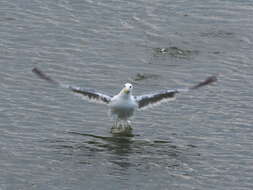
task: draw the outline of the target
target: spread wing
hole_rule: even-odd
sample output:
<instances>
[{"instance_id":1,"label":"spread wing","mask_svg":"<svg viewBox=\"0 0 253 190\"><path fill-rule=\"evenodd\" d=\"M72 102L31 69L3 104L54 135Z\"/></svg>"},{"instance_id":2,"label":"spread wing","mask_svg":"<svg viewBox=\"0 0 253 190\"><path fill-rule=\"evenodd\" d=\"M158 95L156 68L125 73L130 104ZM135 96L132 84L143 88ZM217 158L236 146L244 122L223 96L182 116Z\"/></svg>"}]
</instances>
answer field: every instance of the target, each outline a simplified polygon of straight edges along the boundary
<instances>
[{"instance_id":1,"label":"spread wing","mask_svg":"<svg viewBox=\"0 0 253 190\"><path fill-rule=\"evenodd\" d=\"M112 97L101 93L96 91L92 89L86 89L78 87L72 86L65 86L73 92L77 94L83 95L83 97L88 98L86 99L94 102L108 104L111 100Z\"/></svg>"},{"instance_id":2,"label":"spread wing","mask_svg":"<svg viewBox=\"0 0 253 190\"><path fill-rule=\"evenodd\" d=\"M200 88L200 87L208 85L218 80L217 79L215 76L214 76L210 76L212 77L209 77L205 80L189 88L180 89L168 90L163 91L156 93L145 95L140 96L136 96L135 98L138 104L138 108L140 109L144 109L149 107L152 106L160 104L160 103L172 100L174 100L177 93L184 92L186 92L190 90L194 90Z\"/></svg>"},{"instance_id":3,"label":"spread wing","mask_svg":"<svg viewBox=\"0 0 253 190\"><path fill-rule=\"evenodd\" d=\"M45 80L50 83L61 87L66 88L77 94L82 95L82 97L86 98L87 100L95 102L104 104L108 104L111 100L112 97L96 91L96 90L91 89L87 89L73 86L69 85L66 85L62 84L48 76L40 70L36 68L35 67L32 71L40 78L44 80Z\"/></svg>"},{"instance_id":4,"label":"spread wing","mask_svg":"<svg viewBox=\"0 0 253 190\"><path fill-rule=\"evenodd\" d=\"M157 105L161 104L159 103L170 101L175 99L175 95L180 91L176 90L168 90L166 91L161 91L157 93L149 94L140 96L136 96L135 98L138 104L138 108L141 109L143 109Z\"/></svg>"}]
</instances>

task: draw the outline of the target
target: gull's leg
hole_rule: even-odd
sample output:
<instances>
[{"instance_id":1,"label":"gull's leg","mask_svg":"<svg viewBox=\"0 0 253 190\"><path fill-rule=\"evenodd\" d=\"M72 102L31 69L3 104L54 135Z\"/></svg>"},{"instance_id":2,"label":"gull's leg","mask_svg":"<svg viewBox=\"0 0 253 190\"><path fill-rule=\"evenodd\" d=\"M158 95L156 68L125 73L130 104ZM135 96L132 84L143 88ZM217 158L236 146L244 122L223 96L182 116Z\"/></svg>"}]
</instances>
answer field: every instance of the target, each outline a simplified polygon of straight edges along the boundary
<instances>
[{"instance_id":1,"label":"gull's leg","mask_svg":"<svg viewBox=\"0 0 253 190\"><path fill-rule=\"evenodd\" d=\"M112 129L119 127L118 126L118 120L119 122L118 118L115 118L113 124Z\"/></svg>"},{"instance_id":2,"label":"gull's leg","mask_svg":"<svg viewBox=\"0 0 253 190\"><path fill-rule=\"evenodd\" d=\"M127 120L121 120L121 124L120 126L121 130L122 128L127 129L127 130L132 129L131 126L131 122L130 121L126 119Z\"/></svg>"},{"instance_id":3,"label":"gull's leg","mask_svg":"<svg viewBox=\"0 0 253 190\"><path fill-rule=\"evenodd\" d=\"M124 128L124 124L122 120L119 120L119 123L118 128L120 129Z\"/></svg>"},{"instance_id":4,"label":"gull's leg","mask_svg":"<svg viewBox=\"0 0 253 190\"><path fill-rule=\"evenodd\" d=\"M116 118L113 123L113 125L111 129L111 133L115 133L115 129L117 132L119 120L120 119Z\"/></svg>"},{"instance_id":5,"label":"gull's leg","mask_svg":"<svg viewBox=\"0 0 253 190\"><path fill-rule=\"evenodd\" d=\"M116 119L115 124L115 128L117 128L118 124L118 119Z\"/></svg>"},{"instance_id":6,"label":"gull's leg","mask_svg":"<svg viewBox=\"0 0 253 190\"><path fill-rule=\"evenodd\" d=\"M122 126L121 120L118 118L115 120L115 128L121 128Z\"/></svg>"},{"instance_id":7,"label":"gull's leg","mask_svg":"<svg viewBox=\"0 0 253 190\"><path fill-rule=\"evenodd\" d=\"M127 120L127 127L128 129L132 129L131 125L131 121L129 120Z\"/></svg>"}]
</instances>

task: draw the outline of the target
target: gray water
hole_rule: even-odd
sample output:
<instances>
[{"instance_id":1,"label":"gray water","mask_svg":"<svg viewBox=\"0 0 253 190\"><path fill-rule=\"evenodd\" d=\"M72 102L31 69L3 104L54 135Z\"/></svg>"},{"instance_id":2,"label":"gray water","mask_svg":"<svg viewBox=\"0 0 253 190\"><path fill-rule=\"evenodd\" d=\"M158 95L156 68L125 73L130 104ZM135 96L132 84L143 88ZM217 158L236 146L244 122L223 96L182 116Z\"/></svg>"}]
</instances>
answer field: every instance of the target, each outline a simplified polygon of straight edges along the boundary
<instances>
[{"instance_id":1,"label":"gray water","mask_svg":"<svg viewBox=\"0 0 253 190\"><path fill-rule=\"evenodd\" d=\"M36 189L42 190L49 189L151 189L240 190L253 190L253 110L253 20L253 2L249 0L216 0L212 1L194 0L169 1L165 0L146 1L142 0L129 1L78 0L0 0L0 7L0 135L0 190L19 189L23 190ZM178 87L185 87L196 83L211 75L217 75L219 80L216 84L194 91L176 96L178 100L136 113L133 123L133 137L117 137L109 133L113 122L107 116L106 106L87 102L64 89L56 88L36 77L31 71L35 65L59 81L78 86L97 89L111 95L117 94L125 82L132 82L134 86L134 94L139 95L156 91Z\"/></svg>"}]
</instances>

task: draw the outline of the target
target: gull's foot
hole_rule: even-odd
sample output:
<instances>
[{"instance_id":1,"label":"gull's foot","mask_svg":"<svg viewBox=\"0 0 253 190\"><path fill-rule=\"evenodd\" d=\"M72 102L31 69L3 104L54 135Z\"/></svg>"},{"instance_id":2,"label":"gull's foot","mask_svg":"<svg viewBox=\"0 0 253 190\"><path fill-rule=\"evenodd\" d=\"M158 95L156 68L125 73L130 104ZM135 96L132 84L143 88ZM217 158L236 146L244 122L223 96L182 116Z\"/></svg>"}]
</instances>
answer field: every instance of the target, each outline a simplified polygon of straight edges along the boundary
<instances>
[{"instance_id":1,"label":"gull's foot","mask_svg":"<svg viewBox=\"0 0 253 190\"><path fill-rule=\"evenodd\" d=\"M123 135L127 135L132 134L132 128L111 128L111 133L114 134Z\"/></svg>"},{"instance_id":2,"label":"gull's foot","mask_svg":"<svg viewBox=\"0 0 253 190\"><path fill-rule=\"evenodd\" d=\"M112 134L131 134L132 130L132 129L130 121L125 122L125 121L123 122L118 122L112 126L111 131Z\"/></svg>"}]
</instances>

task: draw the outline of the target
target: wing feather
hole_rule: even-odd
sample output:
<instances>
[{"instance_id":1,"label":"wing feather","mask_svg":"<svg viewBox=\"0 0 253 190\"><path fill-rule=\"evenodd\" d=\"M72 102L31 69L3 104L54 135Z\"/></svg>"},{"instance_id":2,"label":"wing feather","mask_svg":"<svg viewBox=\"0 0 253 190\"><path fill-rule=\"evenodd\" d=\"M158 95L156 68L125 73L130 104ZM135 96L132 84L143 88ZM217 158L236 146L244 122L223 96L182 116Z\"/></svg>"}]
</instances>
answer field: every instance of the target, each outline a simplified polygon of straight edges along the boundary
<instances>
[{"instance_id":1,"label":"wing feather","mask_svg":"<svg viewBox=\"0 0 253 190\"><path fill-rule=\"evenodd\" d=\"M73 92L84 96L85 97L89 100L97 103L101 103L108 104L111 100L112 97L98 92L92 89L86 89L78 87L72 86L68 86L68 90L69 89Z\"/></svg>"},{"instance_id":2,"label":"wing feather","mask_svg":"<svg viewBox=\"0 0 253 190\"><path fill-rule=\"evenodd\" d=\"M175 99L175 95L180 91L174 90L169 90L165 91L162 91L157 93L145 95L135 97L138 104L138 108L140 109L144 109L145 107L152 106L159 104L166 101L174 100Z\"/></svg>"}]
</instances>

